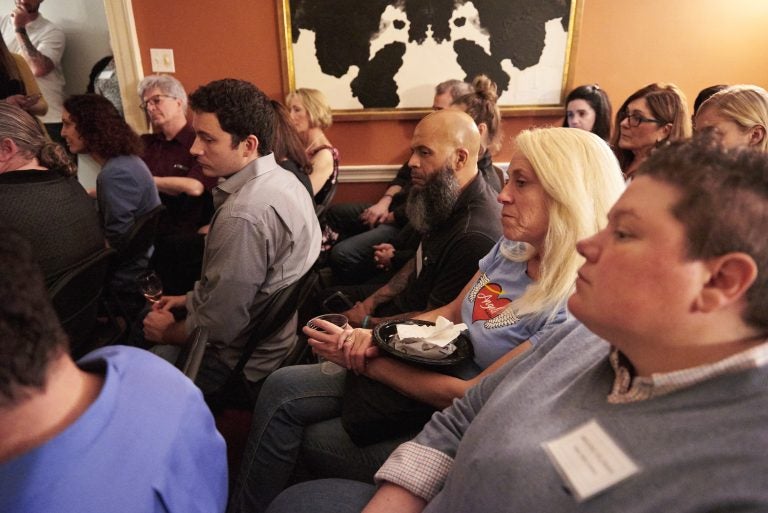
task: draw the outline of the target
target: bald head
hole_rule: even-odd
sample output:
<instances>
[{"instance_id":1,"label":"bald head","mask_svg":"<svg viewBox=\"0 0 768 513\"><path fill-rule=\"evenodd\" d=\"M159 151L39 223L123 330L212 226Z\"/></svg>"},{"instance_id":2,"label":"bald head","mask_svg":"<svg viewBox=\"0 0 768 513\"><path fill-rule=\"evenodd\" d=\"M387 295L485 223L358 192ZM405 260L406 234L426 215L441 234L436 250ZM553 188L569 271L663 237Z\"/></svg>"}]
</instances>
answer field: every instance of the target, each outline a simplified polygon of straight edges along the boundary
<instances>
[{"instance_id":1,"label":"bald head","mask_svg":"<svg viewBox=\"0 0 768 513\"><path fill-rule=\"evenodd\" d=\"M411 168L414 185L418 187L428 176L443 166L447 166L454 170L459 183L462 187L477 175L477 162L481 141L481 137L477 127L471 117L464 112L453 110L443 110L431 113L421 120L415 129L412 141L413 154L408 164Z\"/></svg>"}]
</instances>

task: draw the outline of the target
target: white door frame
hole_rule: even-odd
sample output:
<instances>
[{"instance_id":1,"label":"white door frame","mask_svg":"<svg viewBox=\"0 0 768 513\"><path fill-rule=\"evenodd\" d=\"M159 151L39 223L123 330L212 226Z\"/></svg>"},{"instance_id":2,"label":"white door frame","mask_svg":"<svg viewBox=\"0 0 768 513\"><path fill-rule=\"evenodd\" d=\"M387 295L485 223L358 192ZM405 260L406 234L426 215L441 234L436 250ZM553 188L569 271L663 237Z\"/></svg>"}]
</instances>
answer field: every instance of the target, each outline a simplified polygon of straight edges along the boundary
<instances>
[{"instance_id":1,"label":"white door frame","mask_svg":"<svg viewBox=\"0 0 768 513\"><path fill-rule=\"evenodd\" d=\"M137 87L143 76L143 71L132 6L132 0L104 0L105 11L120 89L121 97L126 121L139 133L145 133L147 129L147 120L140 108Z\"/></svg>"}]
</instances>

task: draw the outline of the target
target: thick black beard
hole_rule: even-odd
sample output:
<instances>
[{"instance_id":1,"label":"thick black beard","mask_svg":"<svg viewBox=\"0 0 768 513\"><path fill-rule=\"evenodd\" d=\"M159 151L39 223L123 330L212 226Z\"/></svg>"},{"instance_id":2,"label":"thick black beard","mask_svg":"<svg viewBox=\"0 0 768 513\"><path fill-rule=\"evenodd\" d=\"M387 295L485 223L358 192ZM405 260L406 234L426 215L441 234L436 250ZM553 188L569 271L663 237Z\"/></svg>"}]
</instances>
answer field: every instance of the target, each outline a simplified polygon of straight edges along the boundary
<instances>
[{"instance_id":1,"label":"thick black beard","mask_svg":"<svg viewBox=\"0 0 768 513\"><path fill-rule=\"evenodd\" d=\"M406 213L412 226L421 233L427 233L447 220L451 214L460 194L460 187L453 169L447 165L427 179L423 187L419 189L413 187L409 193L406 206Z\"/></svg>"}]
</instances>

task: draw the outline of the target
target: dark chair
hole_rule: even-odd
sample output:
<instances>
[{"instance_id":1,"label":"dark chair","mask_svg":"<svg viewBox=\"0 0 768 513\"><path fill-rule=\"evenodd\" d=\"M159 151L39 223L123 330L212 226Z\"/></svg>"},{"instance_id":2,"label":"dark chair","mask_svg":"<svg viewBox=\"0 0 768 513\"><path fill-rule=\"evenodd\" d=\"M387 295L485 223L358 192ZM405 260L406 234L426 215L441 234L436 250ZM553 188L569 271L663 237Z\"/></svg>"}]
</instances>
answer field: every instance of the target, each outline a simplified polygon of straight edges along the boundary
<instances>
[{"instance_id":1,"label":"dark chair","mask_svg":"<svg viewBox=\"0 0 768 513\"><path fill-rule=\"evenodd\" d=\"M137 336L134 332L136 328L136 319L142 308L140 293L136 283L125 283L125 278L116 281L113 277L118 270L135 265L135 261L146 255L154 243L161 216L165 209L164 205L159 205L153 209L137 218L132 228L113 245L117 252L109 271L108 291L105 305L108 315L114 324L124 326L112 339L110 343L121 342L134 344ZM114 321L119 317L123 321Z\"/></svg>"},{"instance_id":2,"label":"dark chair","mask_svg":"<svg viewBox=\"0 0 768 513\"><path fill-rule=\"evenodd\" d=\"M165 208L162 203L153 209L137 218L132 228L122 237L120 242L115 245L117 252L116 264L131 261L147 253L154 243L160 218Z\"/></svg>"},{"instance_id":3,"label":"dark chair","mask_svg":"<svg viewBox=\"0 0 768 513\"><path fill-rule=\"evenodd\" d=\"M196 327L188 338L186 343L182 348L177 358L175 365L180 370L193 382L196 378L202 362L208 339L208 329L204 327Z\"/></svg>"},{"instance_id":4,"label":"dark chair","mask_svg":"<svg viewBox=\"0 0 768 513\"><path fill-rule=\"evenodd\" d=\"M99 301L103 291L106 276L115 250L108 248L104 249L87 258L62 276L49 288L49 295L63 327L70 339L70 351L76 359L96 347L95 330Z\"/></svg>"},{"instance_id":5,"label":"dark chair","mask_svg":"<svg viewBox=\"0 0 768 513\"><path fill-rule=\"evenodd\" d=\"M257 345L263 341L273 337L282 330L298 311L313 291L318 280L316 271L310 270L297 281L271 295L260 316L260 321L251 333L238 361L224 385L215 392L206 396L206 400L214 412L225 408L252 409L258 391L246 379L243 371ZM299 363L306 354L307 341L303 336L299 336L297 342L281 364L283 366Z\"/></svg>"},{"instance_id":6,"label":"dark chair","mask_svg":"<svg viewBox=\"0 0 768 513\"><path fill-rule=\"evenodd\" d=\"M337 190L338 184L338 172L337 170L331 178L331 186L325 195L320 203L316 204L315 209L316 215L321 222L324 217L324 213L330 205L334 197Z\"/></svg>"}]
</instances>

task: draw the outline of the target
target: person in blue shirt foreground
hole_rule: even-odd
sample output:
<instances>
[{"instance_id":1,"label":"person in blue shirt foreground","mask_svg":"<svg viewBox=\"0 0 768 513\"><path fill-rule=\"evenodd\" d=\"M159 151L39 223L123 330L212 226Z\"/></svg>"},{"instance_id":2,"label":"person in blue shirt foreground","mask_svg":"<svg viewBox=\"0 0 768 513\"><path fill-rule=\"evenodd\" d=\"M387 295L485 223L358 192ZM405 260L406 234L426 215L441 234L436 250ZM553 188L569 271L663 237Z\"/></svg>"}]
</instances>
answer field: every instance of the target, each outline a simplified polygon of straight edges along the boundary
<instances>
[{"instance_id":1,"label":"person in blue shirt foreground","mask_svg":"<svg viewBox=\"0 0 768 513\"><path fill-rule=\"evenodd\" d=\"M112 346L96 350L75 363L69 356L67 340L52 307L30 244L15 231L0 227L0 373L0 511L17 513L68 512L88 513L169 512L224 512L227 496L226 446L199 391L184 375L159 357L138 348Z\"/></svg>"}]
</instances>

